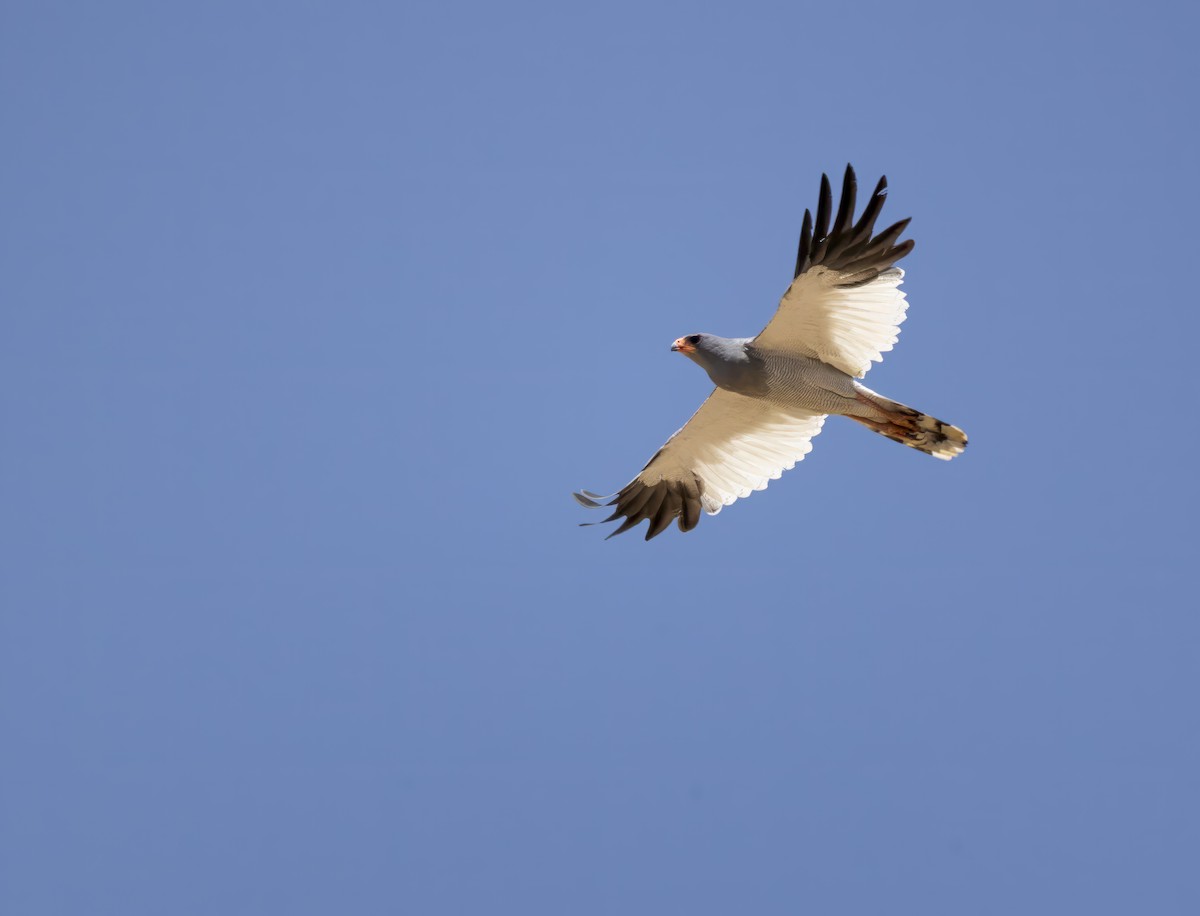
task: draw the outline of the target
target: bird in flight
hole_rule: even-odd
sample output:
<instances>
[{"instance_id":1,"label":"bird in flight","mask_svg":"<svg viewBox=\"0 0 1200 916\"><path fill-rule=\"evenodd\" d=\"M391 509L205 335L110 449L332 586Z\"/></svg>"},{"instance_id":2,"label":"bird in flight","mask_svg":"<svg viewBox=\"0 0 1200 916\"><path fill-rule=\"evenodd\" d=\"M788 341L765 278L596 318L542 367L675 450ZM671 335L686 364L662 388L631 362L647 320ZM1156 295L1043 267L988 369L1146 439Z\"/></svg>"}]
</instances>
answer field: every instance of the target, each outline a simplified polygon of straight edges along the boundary
<instances>
[{"instance_id":1,"label":"bird in flight","mask_svg":"<svg viewBox=\"0 0 1200 916\"><path fill-rule=\"evenodd\" d=\"M886 177L881 178L858 222L854 221L857 183L853 167L847 166L838 210L833 216L830 181L822 174L816 220L805 210L794 277L769 324L754 338L726 338L702 332L678 338L670 347L702 367L716 387L688 422L665 443L631 482L607 498L586 490L572 494L586 508L615 507L605 522L624 519L609 538L649 519L645 540L658 536L676 520L681 531L688 532L699 523L701 509L711 515L768 484L805 457L828 415L843 415L895 441L946 461L963 452L968 440L963 430L870 390L857 381L895 344L908 305L900 287L904 274L895 264L912 250L914 240L898 241L910 220L905 219L876 234L874 227L887 195Z\"/></svg>"}]
</instances>

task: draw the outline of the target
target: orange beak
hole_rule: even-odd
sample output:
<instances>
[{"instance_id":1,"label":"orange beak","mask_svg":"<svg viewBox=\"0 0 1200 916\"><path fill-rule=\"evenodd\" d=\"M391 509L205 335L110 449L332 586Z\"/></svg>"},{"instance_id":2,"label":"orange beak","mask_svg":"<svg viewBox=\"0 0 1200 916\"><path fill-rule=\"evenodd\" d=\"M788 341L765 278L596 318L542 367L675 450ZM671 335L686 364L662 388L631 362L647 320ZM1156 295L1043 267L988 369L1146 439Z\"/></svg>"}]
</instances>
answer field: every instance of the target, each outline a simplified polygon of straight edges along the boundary
<instances>
[{"instance_id":1,"label":"orange beak","mask_svg":"<svg viewBox=\"0 0 1200 916\"><path fill-rule=\"evenodd\" d=\"M670 348L672 352L681 352L687 354L695 351L695 347L688 343L686 338L682 337L675 340Z\"/></svg>"}]
</instances>

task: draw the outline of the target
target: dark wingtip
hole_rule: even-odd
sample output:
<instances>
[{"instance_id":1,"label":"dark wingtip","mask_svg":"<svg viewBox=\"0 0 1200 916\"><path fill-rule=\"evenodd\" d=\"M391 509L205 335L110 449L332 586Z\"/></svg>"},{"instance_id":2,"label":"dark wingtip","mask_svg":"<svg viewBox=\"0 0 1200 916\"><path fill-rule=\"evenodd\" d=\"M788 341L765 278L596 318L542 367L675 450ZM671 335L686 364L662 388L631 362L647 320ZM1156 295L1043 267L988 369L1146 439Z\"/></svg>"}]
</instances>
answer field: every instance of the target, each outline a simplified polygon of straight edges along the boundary
<instances>
[{"instance_id":1,"label":"dark wingtip","mask_svg":"<svg viewBox=\"0 0 1200 916\"><path fill-rule=\"evenodd\" d=\"M794 279L806 271L810 265L810 255L812 244L812 218L811 211L806 207L801 231L794 274Z\"/></svg>"},{"instance_id":2,"label":"dark wingtip","mask_svg":"<svg viewBox=\"0 0 1200 916\"><path fill-rule=\"evenodd\" d=\"M831 228L831 235L844 235L851 227L856 204L857 190L857 181L853 168L848 164L844 175L842 191L837 213Z\"/></svg>"},{"instance_id":3,"label":"dark wingtip","mask_svg":"<svg viewBox=\"0 0 1200 916\"><path fill-rule=\"evenodd\" d=\"M631 518L626 518L623 523L604 539L608 540L631 529L642 521L643 517L636 516Z\"/></svg>"},{"instance_id":4,"label":"dark wingtip","mask_svg":"<svg viewBox=\"0 0 1200 916\"><path fill-rule=\"evenodd\" d=\"M827 174L822 173L814 234L815 239L819 241L827 235L832 208L832 193L831 184Z\"/></svg>"},{"instance_id":5,"label":"dark wingtip","mask_svg":"<svg viewBox=\"0 0 1200 916\"><path fill-rule=\"evenodd\" d=\"M851 163L847 163L844 181L836 214L832 205L832 191L827 174L823 174L811 241L806 245L802 243L797 259L795 277L818 265L842 273L847 286L860 285L887 269L907 254L913 246L907 242L897 244L899 236L908 223L906 219L876 235L874 231L875 222L883 207L888 187L886 175L881 176L858 222L854 222L857 185L856 173Z\"/></svg>"},{"instance_id":6,"label":"dark wingtip","mask_svg":"<svg viewBox=\"0 0 1200 916\"><path fill-rule=\"evenodd\" d=\"M590 494L589 491L584 490L580 492L573 492L572 495L577 502L586 508L602 508L602 504L594 498L595 494Z\"/></svg>"}]
</instances>

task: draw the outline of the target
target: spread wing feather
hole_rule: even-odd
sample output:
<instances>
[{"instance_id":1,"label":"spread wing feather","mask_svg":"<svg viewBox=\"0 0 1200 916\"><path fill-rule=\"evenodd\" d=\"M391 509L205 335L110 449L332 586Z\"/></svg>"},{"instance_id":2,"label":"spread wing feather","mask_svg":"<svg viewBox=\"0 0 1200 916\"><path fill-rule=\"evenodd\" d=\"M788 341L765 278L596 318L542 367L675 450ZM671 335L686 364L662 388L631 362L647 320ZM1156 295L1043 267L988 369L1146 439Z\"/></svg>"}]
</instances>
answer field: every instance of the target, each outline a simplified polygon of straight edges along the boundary
<instances>
[{"instance_id":1,"label":"spread wing feather","mask_svg":"<svg viewBox=\"0 0 1200 916\"><path fill-rule=\"evenodd\" d=\"M783 297L775 315L754 342L759 348L817 358L859 378L895 344L908 304L899 288L904 272L893 265L912 250L913 240L896 243L910 220L902 220L876 235L874 228L887 194L886 178L881 178L858 223L853 222L857 185L854 170L847 166L840 203L831 228L832 194L828 177L823 174L815 224L807 209L803 221L793 282Z\"/></svg>"},{"instance_id":2,"label":"spread wing feather","mask_svg":"<svg viewBox=\"0 0 1200 916\"><path fill-rule=\"evenodd\" d=\"M677 519L679 529L687 532L698 524L701 510L713 515L734 501L764 488L811 451L811 439L820 432L825 416L780 408L763 401L716 388L689 421L666 442L633 481L608 498L586 490L573 494L578 502L588 508L615 507L606 521L624 519L609 537L631 529L645 519L650 522L645 539L656 537Z\"/></svg>"}]
</instances>

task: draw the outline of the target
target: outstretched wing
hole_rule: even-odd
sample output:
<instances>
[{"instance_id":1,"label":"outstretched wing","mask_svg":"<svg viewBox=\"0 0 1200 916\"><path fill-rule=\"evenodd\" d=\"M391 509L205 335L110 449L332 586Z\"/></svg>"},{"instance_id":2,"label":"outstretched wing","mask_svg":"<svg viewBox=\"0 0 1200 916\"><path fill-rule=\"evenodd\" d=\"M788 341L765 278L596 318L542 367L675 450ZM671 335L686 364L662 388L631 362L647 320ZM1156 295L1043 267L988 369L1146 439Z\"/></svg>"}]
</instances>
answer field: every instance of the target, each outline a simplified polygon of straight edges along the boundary
<instances>
[{"instance_id":1,"label":"outstretched wing","mask_svg":"<svg viewBox=\"0 0 1200 916\"><path fill-rule=\"evenodd\" d=\"M899 289L904 273L893 265L911 251L915 241L896 242L910 221L906 218L874 236L874 226L887 195L886 177L881 178L858 223L853 223L857 181L852 167L847 166L841 200L831 229L832 194L828 177L823 174L815 227L809 210L805 212L793 283L785 293L774 317L753 342L757 347L819 359L859 378L895 344L908 305Z\"/></svg>"},{"instance_id":2,"label":"outstretched wing","mask_svg":"<svg viewBox=\"0 0 1200 916\"><path fill-rule=\"evenodd\" d=\"M633 481L609 498L585 490L573 496L587 508L616 507L606 521L625 520L609 537L627 531L645 519L651 520L645 540L658 536L677 518L680 530L687 532L698 524L701 509L713 515L734 501L762 489L811 451L811 441L821 430L825 415L782 409L763 401L716 388L689 421L658 451Z\"/></svg>"}]
</instances>

